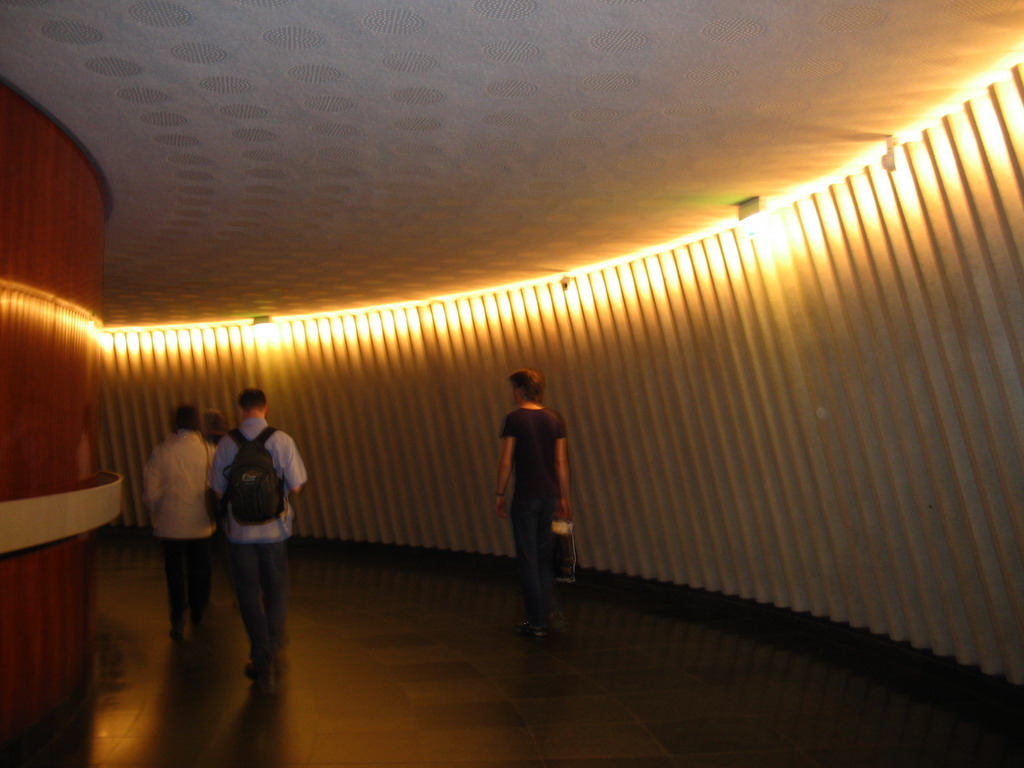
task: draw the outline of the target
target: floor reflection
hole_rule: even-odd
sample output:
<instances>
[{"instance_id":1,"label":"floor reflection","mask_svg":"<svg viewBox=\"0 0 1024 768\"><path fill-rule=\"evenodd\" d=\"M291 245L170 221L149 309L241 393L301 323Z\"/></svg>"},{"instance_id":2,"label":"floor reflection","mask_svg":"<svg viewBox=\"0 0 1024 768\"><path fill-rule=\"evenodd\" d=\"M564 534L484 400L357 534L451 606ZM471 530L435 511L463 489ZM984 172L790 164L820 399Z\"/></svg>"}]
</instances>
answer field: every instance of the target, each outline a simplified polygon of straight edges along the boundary
<instances>
[{"instance_id":1,"label":"floor reflection","mask_svg":"<svg viewBox=\"0 0 1024 768\"><path fill-rule=\"evenodd\" d=\"M510 631L521 611L512 563L480 557L312 542L293 542L291 636L276 695L261 694L242 675L247 645L222 562L215 576L215 596L204 623L177 642L169 640L159 545L150 538L123 530L101 536L95 693L76 726L30 764L34 768L209 766L245 767L375 765L406 766L540 766L630 768L831 767L1018 768L1024 764L1024 739L1011 718L1017 714L972 691L921 685L844 647L750 613L717 610L669 591L614 588L582 578L562 592L574 628L569 634L523 639Z\"/></svg>"}]
</instances>

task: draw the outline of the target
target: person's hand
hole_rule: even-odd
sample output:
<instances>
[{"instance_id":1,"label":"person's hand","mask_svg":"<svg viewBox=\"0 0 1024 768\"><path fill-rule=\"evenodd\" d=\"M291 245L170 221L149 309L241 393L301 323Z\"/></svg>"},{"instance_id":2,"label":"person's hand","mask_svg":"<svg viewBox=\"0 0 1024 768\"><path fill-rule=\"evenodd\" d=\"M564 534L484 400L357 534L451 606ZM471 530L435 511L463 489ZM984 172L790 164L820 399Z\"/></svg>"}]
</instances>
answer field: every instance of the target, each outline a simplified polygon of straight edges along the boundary
<instances>
[{"instance_id":1,"label":"person's hand","mask_svg":"<svg viewBox=\"0 0 1024 768\"><path fill-rule=\"evenodd\" d=\"M507 513L505 497L503 496L496 496L496 513L499 518L506 519L508 518L508 513Z\"/></svg>"},{"instance_id":2,"label":"person's hand","mask_svg":"<svg viewBox=\"0 0 1024 768\"><path fill-rule=\"evenodd\" d=\"M559 499L555 512L556 519L570 521L573 519L573 513L569 501L563 498L564 499Z\"/></svg>"}]
</instances>

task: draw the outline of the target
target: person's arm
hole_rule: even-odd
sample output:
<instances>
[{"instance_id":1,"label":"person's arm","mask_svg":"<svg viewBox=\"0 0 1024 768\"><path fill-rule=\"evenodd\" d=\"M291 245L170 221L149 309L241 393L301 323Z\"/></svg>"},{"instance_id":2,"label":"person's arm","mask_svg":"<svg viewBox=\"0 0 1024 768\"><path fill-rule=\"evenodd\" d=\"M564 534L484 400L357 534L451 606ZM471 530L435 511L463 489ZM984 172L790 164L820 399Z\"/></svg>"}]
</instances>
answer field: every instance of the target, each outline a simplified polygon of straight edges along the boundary
<instances>
[{"instance_id":1,"label":"person's arm","mask_svg":"<svg viewBox=\"0 0 1024 768\"><path fill-rule=\"evenodd\" d=\"M560 498L556 513L557 519L572 520L573 516L570 491L570 478L567 442L567 438L561 438L556 441L555 466L559 484Z\"/></svg>"},{"instance_id":2,"label":"person's arm","mask_svg":"<svg viewBox=\"0 0 1024 768\"><path fill-rule=\"evenodd\" d=\"M501 518L507 518L507 514L505 494L508 483L512 473L515 441L515 437L503 437L500 448L496 484L496 514Z\"/></svg>"}]
</instances>

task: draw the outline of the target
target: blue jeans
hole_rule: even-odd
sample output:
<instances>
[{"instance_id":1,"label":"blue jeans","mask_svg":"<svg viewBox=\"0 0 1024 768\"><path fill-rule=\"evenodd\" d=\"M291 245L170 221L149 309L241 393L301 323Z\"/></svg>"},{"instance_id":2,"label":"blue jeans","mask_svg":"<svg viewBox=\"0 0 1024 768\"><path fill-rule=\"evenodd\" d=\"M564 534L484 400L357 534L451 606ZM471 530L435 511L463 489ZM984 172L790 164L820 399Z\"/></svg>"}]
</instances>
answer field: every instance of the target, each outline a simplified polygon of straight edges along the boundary
<instances>
[{"instance_id":1,"label":"blue jeans","mask_svg":"<svg viewBox=\"0 0 1024 768\"><path fill-rule=\"evenodd\" d=\"M514 497L509 513L512 526L528 623L535 627L546 627L550 613L559 609L555 593L555 582L553 564L553 553L554 537L552 525L558 500L552 499Z\"/></svg>"},{"instance_id":2,"label":"blue jeans","mask_svg":"<svg viewBox=\"0 0 1024 768\"><path fill-rule=\"evenodd\" d=\"M268 669L285 643L285 624L288 602L288 574L287 541L271 543L229 543L229 557L233 581L242 618L248 634L251 648L250 655L251 661L258 670Z\"/></svg>"}]
</instances>

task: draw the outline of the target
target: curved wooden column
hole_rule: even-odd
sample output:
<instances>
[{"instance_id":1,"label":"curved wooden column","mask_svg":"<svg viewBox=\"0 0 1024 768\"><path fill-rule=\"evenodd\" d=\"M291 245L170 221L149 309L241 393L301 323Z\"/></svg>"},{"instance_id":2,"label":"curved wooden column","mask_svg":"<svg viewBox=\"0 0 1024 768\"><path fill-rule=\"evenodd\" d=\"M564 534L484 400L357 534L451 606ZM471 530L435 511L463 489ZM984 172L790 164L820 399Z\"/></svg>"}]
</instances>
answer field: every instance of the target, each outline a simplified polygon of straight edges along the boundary
<instances>
[{"instance_id":1,"label":"curved wooden column","mask_svg":"<svg viewBox=\"0 0 1024 768\"><path fill-rule=\"evenodd\" d=\"M0 358L0 413L5 421L0 434L0 501L9 503L79 491L97 484L98 359L93 320L100 310L103 248L103 192L89 160L57 126L12 91L0 85ZM0 546L0 704L0 744L4 761L16 763L42 736L39 730L88 680L93 632L93 534L70 529L57 521L48 535L26 550ZM0 519L0 536L14 537L10 518ZM0 503L0 517L15 507ZM61 514L45 508L41 515Z\"/></svg>"}]
</instances>

